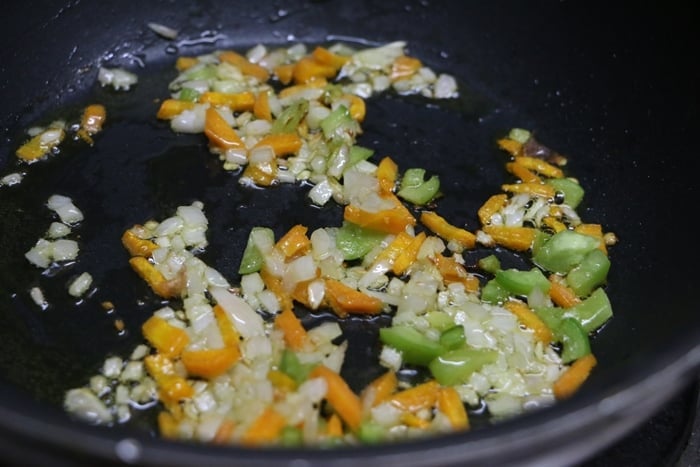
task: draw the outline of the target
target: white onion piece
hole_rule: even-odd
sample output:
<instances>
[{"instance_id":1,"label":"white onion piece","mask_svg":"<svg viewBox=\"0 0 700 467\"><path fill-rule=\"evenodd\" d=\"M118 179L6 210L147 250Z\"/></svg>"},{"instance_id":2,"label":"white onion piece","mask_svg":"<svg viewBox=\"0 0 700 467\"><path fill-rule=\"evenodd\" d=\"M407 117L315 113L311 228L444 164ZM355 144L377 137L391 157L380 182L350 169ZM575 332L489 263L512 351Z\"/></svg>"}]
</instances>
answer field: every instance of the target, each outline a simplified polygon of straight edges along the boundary
<instances>
[{"instance_id":1,"label":"white onion piece","mask_svg":"<svg viewBox=\"0 0 700 467\"><path fill-rule=\"evenodd\" d=\"M73 281L70 285L68 290L69 294L75 297L80 297L88 290L92 283L93 279L91 275L87 272L84 272Z\"/></svg>"},{"instance_id":2,"label":"white onion piece","mask_svg":"<svg viewBox=\"0 0 700 467\"><path fill-rule=\"evenodd\" d=\"M104 87L110 85L116 90L129 90L131 86L138 82L138 76L122 68L110 68L100 67L98 73L98 80L103 88Z\"/></svg>"},{"instance_id":3,"label":"white onion piece","mask_svg":"<svg viewBox=\"0 0 700 467\"><path fill-rule=\"evenodd\" d=\"M52 195L47 202L47 207L57 213L61 220L65 224L76 224L84 219L83 213L75 206L71 198L61 195Z\"/></svg>"},{"instance_id":4,"label":"white onion piece","mask_svg":"<svg viewBox=\"0 0 700 467\"><path fill-rule=\"evenodd\" d=\"M64 402L64 406L67 411L89 422L100 424L104 424L109 423L113 420L113 416L106 406L93 392L86 388L79 388L69 390L66 395Z\"/></svg>"},{"instance_id":5,"label":"white onion piece","mask_svg":"<svg viewBox=\"0 0 700 467\"><path fill-rule=\"evenodd\" d=\"M173 131L183 133L202 133L204 130L206 105L196 105L193 109L186 110L177 115L171 120L170 124Z\"/></svg>"},{"instance_id":6,"label":"white onion piece","mask_svg":"<svg viewBox=\"0 0 700 467\"><path fill-rule=\"evenodd\" d=\"M56 261L63 261L72 260L76 259L79 251L79 247L77 242L73 240L63 239L57 239L53 244L53 259Z\"/></svg>"},{"instance_id":7,"label":"white onion piece","mask_svg":"<svg viewBox=\"0 0 700 467\"><path fill-rule=\"evenodd\" d=\"M217 303L223 308L241 336L245 339L258 335L264 335L263 320L243 299L229 291L228 289L220 287L210 287L209 290Z\"/></svg>"}]
</instances>

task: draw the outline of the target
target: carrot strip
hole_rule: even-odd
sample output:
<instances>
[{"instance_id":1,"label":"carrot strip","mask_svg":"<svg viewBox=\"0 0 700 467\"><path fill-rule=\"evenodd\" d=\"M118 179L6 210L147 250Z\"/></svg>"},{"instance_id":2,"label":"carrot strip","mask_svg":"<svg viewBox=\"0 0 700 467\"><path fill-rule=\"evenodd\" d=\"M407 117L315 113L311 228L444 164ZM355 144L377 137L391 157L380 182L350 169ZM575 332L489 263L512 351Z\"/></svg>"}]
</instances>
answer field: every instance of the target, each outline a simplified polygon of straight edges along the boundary
<instances>
[{"instance_id":1,"label":"carrot strip","mask_svg":"<svg viewBox=\"0 0 700 467\"><path fill-rule=\"evenodd\" d=\"M101 131L103 125L106 119L106 110L104 106L99 104L93 104L86 107L82 113L80 128L77 133L79 137L88 143L93 145L92 135Z\"/></svg>"},{"instance_id":2,"label":"carrot strip","mask_svg":"<svg viewBox=\"0 0 700 467\"><path fill-rule=\"evenodd\" d=\"M575 361L559 378L553 385L553 391L556 398L560 400L567 398L574 394L588 377L590 373L597 363L597 361L593 354L587 354L587 355Z\"/></svg>"},{"instance_id":3,"label":"carrot strip","mask_svg":"<svg viewBox=\"0 0 700 467\"><path fill-rule=\"evenodd\" d=\"M530 170L550 178L563 178L564 174L561 169L539 158L527 156L520 156L515 159L517 163Z\"/></svg>"},{"instance_id":4,"label":"carrot strip","mask_svg":"<svg viewBox=\"0 0 700 467\"><path fill-rule=\"evenodd\" d=\"M176 69L181 72L186 70L199 63L199 60L195 57L181 56L177 58L175 65Z\"/></svg>"},{"instance_id":5,"label":"carrot strip","mask_svg":"<svg viewBox=\"0 0 700 467\"><path fill-rule=\"evenodd\" d=\"M297 384L295 380L284 372L277 370L270 370L267 375L267 378L274 387L284 392L289 392L293 391L297 388Z\"/></svg>"},{"instance_id":6,"label":"carrot strip","mask_svg":"<svg viewBox=\"0 0 700 467\"><path fill-rule=\"evenodd\" d=\"M553 198L556 194L556 190L550 185L542 183L519 183L515 184L506 184L502 185L502 190L513 193L525 193L548 198Z\"/></svg>"},{"instance_id":7,"label":"carrot strip","mask_svg":"<svg viewBox=\"0 0 700 467\"><path fill-rule=\"evenodd\" d=\"M569 308L576 305L582 301L571 288L567 286L559 276L553 274L548 277L551 284L549 295L555 305L564 308Z\"/></svg>"},{"instance_id":8,"label":"carrot strip","mask_svg":"<svg viewBox=\"0 0 700 467\"><path fill-rule=\"evenodd\" d=\"M389 402L404 411L415 412L422 409L429 409L435 406L437 400L437 396L440 386L436 381L432 380L411 388L405 389L394 394L389 398Z\"/></svg>"},{"instance_id":9,"label":"carrot strip","mask_svg":"<svg viewBox=\"0 0 700 467\"><path fill-rule=\"evenodd\" d=\"M292 350L302 350L308 340L308 335L301 322L296 316L291 308L286 308L275 317L274 323L283 333L285 342Z\"/></svg>"},{"instance_id":10,"label":"carrot strip","mask_svg":"<svg viewBox=\"0 0 700 467\"><path fill-rule=\"evenodd\" d=\"M414 428L426 430L430 425L429 421L417 416L416 414L409 412L405 412L400 415L400 422L409 427Z\"/></svg>"},{"instance_id":11,"label":"carrot strip","mask_svg":"<svg viewBox=\"0 0 700 467\"><path fill-rule=\"evenodd\" d=\"M491 217L502 209L506 204L508 200L508 196L505 194L496 194L498 195L493 195L479 208L478 212L478 216L482 225L489 225L491 222Z\"/></svg>"},{"instance_id":12,"label":"carrot strip","mask_svg":"<svg viewBox=\"0 0 700 467\"><path fill-rule=\"evenodd\" d=\"M170 324L164 319L158 316L154 315L142 324L142 332L147 341L162 355L169 358L174 358L180 355L189 342L189 337L185 330Z\"/></svg>"},{"instance_id":13,"label":"carrot strip","mask_svg":"<svg viewBox=\"0 0 700 467\"><path fill-rule=\"evenodd\" d=\"M239 348L240 340L240 336L234 325L221 305L217 304L212 309L225 346L235 348Z\"/></svg>"},{"instance_id":14,"label":"carrot strip","mask_svg":"<svg viewBox=\"0 0 700 467\"><path fill-rule=\"evenodd\" d=\"M338 70L346 63L350 60L350 57L336 54L325 48L321 46L317 46L312 53L312 57L319 63L330 66Z\"/></svg>"},{"instance_id":15,"label":"carrot strip","mask_svg":"<svg viewBox=\"0 0 700 467\"><path fill-rule=\"evenodd\" d=\"M328 84L326 78L318 78L313 80L306 83L289 86L283 89L279 93L279 98L286 98L292 96L297 93L302 92L309 89L316 89L325 87Z\"/></svg>"},{"instance_id":16,"label":"carrot strip","mask_svg":"<svg viewBox=\"0 0 700 467\"><path fill-rule=\"evenodd\" d=\"M199 103L208 103L217 106L225 106L236 112L253 111L256 99L254 94L248 91L237 93L224 93L212 91L206 91L199 98Z\"/></svg>"},{"instance_id":17,"label":"carrot strip","mask_svg":"<svg viewBox=\"0 0 700 467\"><path fill-rule=\"evenodd\" d=\"M280 433L287 424L286 419L272 407L268 407L253 423L243 435L241 439L242 444L250 446L257 445L268 444L273 442L278 438Z\"/></svg>"},{"instance_id":18,"label":"carrot strip","mask_svg":"<svg viewBox=\"0 0 700 467\"><path fill-rule=\"evenodd\" d=\"M214 349L188 350L183 351L181 355L181 360L190 375L197 376L209 379L214 378L228 371L240 358L241 354L238 346Z\"/></svg>"},{"instance_id":19,"label":"carrot strip","mask_svg":"<svg viewBox=\"0 0 700 467\"><path fill-rule=\"evenodd\" d=\"M292 64L286 64L280 65L274 68L273 73L282 84L286 85L292 82L294 69L295 64L291 63Z\"/></svg>"},{"instance_id":20,"label":"carrot strip","mask_svg":"<svg viewBox=\"0 0 700 467\"><path fill-rule=\"evenodd\" d=\"M536 231L534 228L526 227L510 227L485 225L482 230L494 239L497 244L517 251L526 251L531 248L535 238Z\"/></svg>"},{"instance_id":21,"label":"carrot strip","mask_svg":"<svg viewBox=\"0 0 700 467\"><path fill-rule=\"evenodd\" d=\"M607 248L606 244L604 240L604 235L602 227L600 224L578 224L574 229L576 232L593 236L600 239L599 249L607 254Z\"/></svg>"},{"instance_id":22,"label":"carrot strip","mask_svg":"<svg viewBox=\"0 0 700 467\"><path fill-rule=\"evenodd\" d=\"M257 119L263 119L268 121L272 121L272 114L270 106L269 97L269 92L265 91L260 91L256 97L253 107L253 113Z\"/></svg>"},{"instance_id":23,"label":"carrot strip","mask_svg":"<svg viewBox=\"0 0 700 467\"><path fill-rule=\"evenodd\" d=\"M554 217L550 216L546 216L542 218L542 224L550 229L555 232L559 232L567 229L565 224Z\"/></svg>"},{"instance_id":24,"label":"carrot strip","mask_svg":"<svg viewBox=\"0 0 700 467\"><path fill-rule=\"evenodd\" d=\"M462 283L468 292L478 292L480 285L478 278L471 274L469 274L465 267L459 263L452 257L446 257L440 254L436 254L431 259L434 264L435 264L445 283Z\"/></svg>"},{"instance_id":25,"label":"carrot strip","mask_svg":"<svg viewBox=\"0 0 700 467\"><path fill-rule=\"evenodd\" d=\"M352 94L346 94L342 97L350 101L350 105L349 109L350 115L355 121L361 122L364 120L366 113L366 105L364 100L360 97L356 95Z\"/></svg>"},{"instance_id":26,"label":"carrot strip","mask_svg":"<svg viewBox=\"0 0 700 467\"><path fill-rule=\"evenodd\" d=\"M343 435L343 431L342 422L341 418L336 414L338 413L333 413L329 418L326 427L326 432L329 437L339 437Z\"/></svg>"},{"instance_id":27,"label":"carrot strip","mask_svg":"<svg viewBox=\"0 0 700 467\"><path fill-rule=\"evenodd\" d=\"M158 111L156 116L158 119L162 119L169 120L180 114L184 111L194 109L195 103L190 101L186 101L174 99L165 99L161 104Z\"/></svg>"},{"instance_id":28,"label":"carrot strip","mask_svg":"<svg viewBox=\"0 0 700 467\"><path fill-rule=\"evenodd\" d=\"M344 210L344 220L366 228L376 230L387 233L397 234L405 230L407 226L412 226L416 224L416 220L404 205L399 204L392 208L374 212L365 211L358 207L353 205L347 205Z\"/></svg>"},{"instance_id":29,"label":"carrot strip","mask_svg":"<svg viewBox=\"0 0 700 467\"><path fill-rule=\"evenodd\" d=\"M379 182L381 193L393 193L398 175L398 165L389 157L384 157L378 165L376 172L376 176Z\"/></svg>"},{"instance_id":30,"label":"carrot strip","mask_svg":"<svg viewBox=\"0 0 700 467\"><path fill-rule=\"evenodd\" d=\"M134 271L143 279L158 296L165 298L173 298L179 296L184 284L184 279L180 276L171 280L167 280L159 270L145 258L140 256L135 256L129 259L129 263Z\"/></svg>"},{"instance_id":31,"label":"carrot strip","mask_svg":"<svg viewBox=\"0 0 700 467\"><path fill-rule=\"evenodd\" d=\"M518 162L520 160L518 159L514 162L510 162L506 163L506 169L511 173L520 179L523 183L542 183L542 180L537 174Z\"/></svg>"},{"instance_id":32,"label":"carrot strip","mask_svg":"<svg viewBox=\"0 0 700 467\"><path fill-rule=\"evenodd\" d=\"M327 278L325 281L325 290L326 288L325 300L333 311L340 317L345 317L349 314L366 314L371 315L381 313L383 306L383 302L379 299L368 295L350 287L334 279Z\"/></svg>"},{"instance_id":33,"label":"carrot strip","mask_svg":"<svg viewBox=\"0 0 700 467\"><path fill-rule=\"evenodd\" d=\"M252 163L247 165L242 175L243 178L250 178L257 186L270 186L275 183L278 170L278 165L275 159L261 163L254 164Z\"/></svg>"},{"instance_id":34,"label":"carrot strip","mask_svg":"<svg viewBox=\"0 0 700 467\"><path fill-rule=\"evenodd\" d=\"M266 82L269 78L269 72L262 66L251 62L244 56L232 51L221 51L218 56L221 61L231 64L239 68L244 75L252 76L262 82Z\"/></svg>"},{"instance_id":35,"label":"carrot strip","mask_svg":"<svg viewBox=\"0 0 700 467\"><path fill-rule=\"evenodd\" d=\"M465 430L470 428L468 414L461 400L459 393L452 387L443 387L439 389L437 397L437 406L439 411L446 415L452 426L456 430Z\"/></svg>"},{"instance_id":36,"label":"carrot strip","mask_svg":"<svg viewBox=\"0 0 700 467\"><path fill-rule=\"evenodd\" d=\"M213 444L227 444L231 439L233 435L236 426L234 421L229 419L224 419L219 426L212 440Z\"/></svg>"},{"instance_id":37,"label":"carrot strip","mask_svg":"<svg viewBox=\"0 0 700 467\"><path fill-rule=\"evenodd\" d=\"M268 146L272 148L275 156L279 157L297 153L302 145L302 140L297 134L291 133L280 133L276 134L271 134L264 137L257 142L254 147Z\"/></svg>"},{"instance_id":38,"label":"carrot strip","mask_svg":"<svg viewBox=\"0 0 700 467\"><path fill-rule=\"evenodd\" d=\"M417 236L412 238L409 244L398 254L393 263L392 270L394 274L399 275L403 274L415 261L419 250L426 238L425 232L420 232Z\"/></svg>"},{"instance_id":39,"label":"carrot strip","mask_svg":"<svg viewBox=\"0 0 700 467\"><path fill-rule=\"evenodd\" d=\"M16 151L16 156L26 161L32 161L39 159L48 154L63 141L66 133L62 130L57 130L58 132L56 139L48 143L44 141L45 131L34 136L28 141L23 144Z\"/></svg>"},{"instance_id":40,"label":"carrot strip","mask_svg":"<svg viewBox=\"0 0 700 467\"><path fill-rule=\"evenodd\" d=\"M333 78L337 73L337 68L318 62L312 56L302 57L299 61L296 62L293 71L293 81L298 84L304 84L319 79Z\"/></svg>"},{"instance_id":41,"label":"carrot strip","mask_svg":"<svg viewBox=\"0 0 700 467\"><path fill-rule=\"evenodd\" d=\"M504 304L504 308L505 308L514 314L523 325L534 331L535 338L544 344L547 345L551 343L553 338L553 334L549 327L543 322L541 318L524 303L520 301L510 300Z\"/></svg>"},{"instance_id":42,"label":"carrot strip","mask_svg":"<svg viewBox=\"0 0 700 467\"><path fill-rule=\"evenodd\" d=\"M385 249L380 252L374 259L371 269L380 263L384 263L390 267L393 266L396 259L411 243L415 237L410 235L404 231L398 233Z\"/></svg>"},{"instance_id":43,"label":"carrot strip","mask_svg":"<svg viewBox=\"0 0 700 467\"><path fill-rule=\"evenodd\" d=\"M357 430L361 424L362 418L362 406L360 398L352 391L346 381L337 373L322 365L318 365L310 373L309 378L323 378L327 385L327 393L325 398L346 424L353 430Z\"/></svg>"},{"instance_id":44,"label":"carrot strip","mask_svg":"<svg viewBox=\"0 0 700 467\"><path fill-rule=\"evenodd\" d=\"M453 241L465 248L473 248L476 244L476 236L472 233L464 229L455 226L447 222L448 221L436 213L431 211L422 211L420 218L421 223L423 224L437 235L448 241Z\"/></svg>"},{"instance_id":45,"label":"carrot strip","mask_svg":"<svg viewBox=\"0 0 700 467\"><path fill-rule=\"evenodd\" d=\"M164 438L169 439L176 439L178 436L178 430L179 424L175 417L170 413L166 411L161 411L157 417L157 422L160 435Z\"/></svg>"},{"instance_id":46,"label":"carrot strip","mask_svg":"<svg viewBox=\"0 0 700 467\"><path fill-rule=\"evenodd\" d=\"M497 141L498 146L512 155L512 156L517 157L522 154L522 144L518 141L508 138L502 138Z\"/></svg>"},{"instance_id":47,"label":"carrot strip","mask_svg":"<svg viewBox=\"0 0 700 467\"><path fill-rule=\"evenodd\" d=\"M366 402L373 407L386 401L396 390L398 386L398 380L395 371L387 371L376 378L366 386L361 395L363 402Z\"/></svg>"},{"instance_id":48,"label":"carrot strip","mask_svg":"<svg viewBox=\"0 0 700 467\"><path fill-rule=\"evenodd\" d=\"M194 388L188 383L186 379L176 373L173 362L167 357L161 354L149 355L144 358L144 365L147 371L155 380L159 390L159 397L164 404L168 407L176 406L179 401L193 396L195 392Z\"/></svg>"},{"instance_id":49,"label":"carrot strip","mask_svg":"<svg viewBox=\"0 0 700 467\"><path fill-rule=\"evenodd\" d=\"M236 132L213 107L206 108L205 119L205 127L204 132L211 144L215 145L222 149L245 148L245 144Z\"/></svg>"},{"instance_id":50,"label":"carrot strip","mask_svg":"<svg viewBox=\"0 0 700 467\"><path fill-rule=\"evenodd\" d=\"M293 309L293 303L290 295L283 286L281 278L273 275L265 267L260 271L260 275L267 289L268 289L274 293L280 303L281 310Z\"/></svg>"},{"instance_id":51,"label":"carrot strip","mask_svg":"<svg viewBox=\"0 0 700 467\"><path fill-rule=\"evenodd\" d=\"M147 239L142 239L139 237L131 230L126 230L121 238L122 243L131 256L135 256L150 257L153 252L160 247L157 244Z\"/></svg>"},{"instance_id":52,"label":"carrot strip","mask_svg":"<svg viewBox=\"0 0 700 467\"><path fill-rule=\"evenodd\" d=\"M275 248L282 252L287 259L306 254L311 249L311 243L306 234L308 228L300 224L296 224L279 239L275 245Z\"/></svg>"}]
</instances>

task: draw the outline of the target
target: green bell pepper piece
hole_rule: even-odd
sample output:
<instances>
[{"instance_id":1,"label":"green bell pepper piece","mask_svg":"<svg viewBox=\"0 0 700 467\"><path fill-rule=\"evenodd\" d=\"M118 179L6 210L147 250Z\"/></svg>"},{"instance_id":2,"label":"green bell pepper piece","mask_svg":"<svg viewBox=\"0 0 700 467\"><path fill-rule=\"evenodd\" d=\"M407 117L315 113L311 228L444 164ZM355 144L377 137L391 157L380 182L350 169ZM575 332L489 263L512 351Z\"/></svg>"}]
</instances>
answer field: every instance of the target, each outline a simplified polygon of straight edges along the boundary
<instances>
[{"instance_id":1,"label":"green bell pepper piece","mask_svg":"<svg viewBox=\"0 0 700 467\"><path fill-rule=\"evenodd\" d=\"M343 105L340 105L320 122L320 126L326 139L334 139L337 137L343 137L348 133L356 134L359 130L359 125L351 116L348 108ZM308 107L308 101L302 100L302 101L307 102Z\"/></svg>"},{"instance_id":2,"label":"green bell pepper piece","mask_svg":"<svg viewBox=\"0 0 700 467\"><path fill-rule=\"evenodd\" d=\"M403 361L408 364L426 366L434 359L443 353L445 349L440 343L432 340L427 337L414 328L403 325L389 327L380 329L379 334L381 342L398 350L402 355Z\"/></svg>"},{"instance_id":3,"label":"green bell pepper piece","mask_svg":"<svg viewBox=\"0 0 700 467\"><path fill-rule=\"evenodd\" d=\"M352 260L362 258L375 247L380 244L387 234L362 227L350 222L344 221L341 227L337 231L335 240L336 246L343 254L344 260Z\"/></svg>"},{"instance_id":4,"label":"green bell pepper piece","mask_svg":"<svg viewBox=\"0 0 700 467\"><path fill-rule=\"evenodd\" d=\"M358 428L357 435L360 441L366 444L377 444L383 441L387 436L386 428L374 421L368 421L363 421Z\"/></svg>"},{"instance_id":5,"label":"green bell pepper piece","mask_svg":"<svg viewBox=\"0 0 700 467\"><path fill-rule=\"evenodd\" d=\"M482 287L481 292L481 300L486 303L495 304L504 303L510 296L510 292L504 287L494 278L490 280Z\"/></svg>"},{"instance_id":6,"label":"green bell pepper piece","mask_svg":"<svg viewBox=\"0 0 700 467\"><path fill-rule=\"evenodd\" d=\"M417 168L411 168L406 170L401 180L397 196L416 205L424 205L433 199L438 193L440 186L439 176L435 175L431 176L426 182L425 177L425 169Z\"/></svg>"},{"instance_id":7,"label":"green bell pepper piece","mask_svg":"<svg viewBox=\"0 0 700 467\"><path fill-rule=\"evenodd\" d=\"M449 314L445 313L447 312L434 310L425 314L425 317L431 327L442 332L447 330L455 325L453 318Z\"/></svg>"},{"instance_id":8,"label":"green bell pepper piece","mask_svg":"<svg viewBox=\"0 0 700 467\"><path fill-rule=\"evenodd\" d=\"M580 184L573 180L568 178L555 178L551 179L547 179L545 183L549 184L551 186L556 190L564 194L564 202L572 208L576 208L582 200L584 195L584 191Z\"/></svg>"},{"instance_id":9,"label":"green bell pepper piece","mask_svg":"<svg viewBox=\"0 0 700 467\"><path fill-rule=\"evenodd\" d=\"M183 87L178 94L178 99L184 101L196 102L200 95L200 93L195 89L191 88Z\"/></svg>"},{"instance_id":10,"label":"green bell pepper piece","mask_svg":"<svg viewBox=\"0 0 700 467\"><path fill-rule=\"evenodd\" d=\"M290 426L285 426L280 433L280 442L281 446L288 447L298 447L303 445L303 433L301 429L296 427Z\"/></svg>"},{"instance_id":11,"label":"green bell pepper piece","mask_svg":"<svg viewBox=\"0 0 700 467\"><path fill-rule=\"evenodd\" d=\"M597 248L600 243L599 239L589 235L583 234L569 230L562 230L551 237L537 249L533 256L533 261L544 270L565 274L582 262L583 258L591 251Z\"/></svg>"},{"instance_id":12,"label":"green bell pepper piece","mask_svg":"<svg viewBox=\"0 0 700 467\"><path fill-rule=\"evenodd\" d=\"M485 271L489 273L494 274L501 269L501 264L499 258L495 255L492 254L485 257L479 259L477 263L478 267Z\"/></svg>"},{"instance_id":13,"label":"green bell pepper piece","mask_svg":"<svg viewBox=\"0 0 700 467\"><path fill-rule=\"evenodd\" d=\"M611 318L613 314L611 305L607 295L603 288L597 288L590 296L580 303L570 308L564 309L563 313L563 317L570 317L575 318L587 333L591 333L596 330Z\"/></svg>"},{"instance_id":14,"label":"green bell pepper piece","mask_svg":"<svg viewBox=\"0 0 700 467\"><path fill-rule=\"evenodd\" d=\"M302 383L308 379L308 376L313 367L313 365L301 363L296 353L288 349L284 349L282 353L279 365L279 370L289 376L298 384Z\"/></svg>"},{"instance_id":15,"label":"green bell pepper piece","mask_svg":"<svg viewBox=\"0 0 700 467\"><path fill-rule=\"evenodd\" d=\"M587 296L597 287L603 284L606 280L611 264L610 260L604 252L597 248L587 254L579 265L573 268L566 277L566 281L569 286L579 297L583 297Z\"/></svg>"},{"instance_id":16,"label":"green bell pepper piece","mask_svg":"<svg viewBox=\"0 0 700 467\"><path fill-rule=\"evenodd\" d=\"M464 347L458 349L452 350L442 354L429 363L428 367L436 381L445 386L452 386L461 383L466 382L472 374L486 364L495 362L498 356L497 351L484 349L477 349Z\"/></svg>"},{"instance_id":17,"label":"green bell pepper piece","mask_svg":"<svg viewBox=\"0 0 700 467\"><path fill-rule=\"evenodd\" d=\"M465 338L464 329L462 325L456 325L442 332L439 340L440 344L444 346L447 350L453 350L458 348L464 346L466 342Z\"/></svg>"},{"instance_id":18,"label":"green bell pepper piece","mask_svg":"<svg viewBox=\"0 0 700 467\"><path fill-rule=\"evenodd\" d=\"M569 363L591 353L590 344L588 334L579 323L576 319L568 317L562 320L555 332L562 344L562 351L561 355L563 363Z\"/></svg>"},{"instance_id":19,"label":"green bell pepper piece","mask_svg":"<svg viewBox=\"0 0 700 467\"><path fill-rule=\"evenodd\" d=\"M265 259L255 243L255 236L265 236L270 243L270 244L274 244L274 233L272 229L265 227L254 227L251 231L249 235L246 247L244 250L238 272L241 274L248 274L259 271L262 267Z\"/></svg>"},{"instance_id":20,"label":"green bell pepper piece","mask_svg":"<svg viewBox=\"0 0 700 467\"><path fill-rule=\"evenodd\" d=\"M362 146L354 145L350 148L348 157L349 159L346 168L346 170L361 161L369 159L374 153L374 150Z\"/></svg>"},{"instance_id":21,"label":"green bell pepper piece","mask_svg":"<svg viewBox=\"0 0 700 467\"><path fill-rule=\"evenodd\" d=\"M554 331L556 339L557 338L556 331L559 327L563 319L563 315L564 309L557 307L537 307L533 309L536 314L547 326L549 328Z\"/></svg>"},{"instance_id":22,"label":"green bell pepper piece","mask_svg":"<svg viewBox=\"0 0 700 467\"><path fill-rule=\"evenodd\" d=\"M549 281L539 269L534 268L528 271L523 271L515 269L500 270L496 272L495 279L502 287L513 295L526 296L530 294L535 288L542 290L545 294L549 292L551 285Z\"/></svg>"},{"instance_id":23,"label":"green bell pepper piece","mask_svg":"<svg viewBox=\"0 0 700 467\"><path fill-rule=\"evenodd\" d=\"M271 134L290 133L295 133L301 121L307 113L309 106L309 101L303 99L299 99L284 109L273 123L271 130Z\"/></svg>"}]
</instances>

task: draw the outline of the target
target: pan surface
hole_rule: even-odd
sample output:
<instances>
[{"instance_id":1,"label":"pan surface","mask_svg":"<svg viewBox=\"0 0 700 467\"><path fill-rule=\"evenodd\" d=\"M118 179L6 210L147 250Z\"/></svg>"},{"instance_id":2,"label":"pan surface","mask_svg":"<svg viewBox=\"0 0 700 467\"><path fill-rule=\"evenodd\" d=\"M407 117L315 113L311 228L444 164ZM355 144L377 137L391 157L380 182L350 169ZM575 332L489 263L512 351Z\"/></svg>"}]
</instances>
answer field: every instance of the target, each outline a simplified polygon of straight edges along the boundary
<instances>
[{"instance_id":1,"label":"pan surface","mask_svg":"<svg viewBox=\"0 0 700 467\"><path fill-rule=\"evenodd\" d=\"M505 465L576 463L636 426L696 376L700 361L700 323L691 274L698 261L690 226L698 189L689 166L697 124L697 73L677 54L694 38L689 14L669 7L661 14L646 6L634 10L566 2L498 2L488 6L475 2L290 2L257 5L231 2L150 2L131 12L118 2L36 3L12 6L3 19L2 43L18 45L0 51L0 86L5 102L0 173L27 172L20 185L0 187L0 244L5 250L0 260L0 382L0 447L22 456L52 455L76 461L130 462L142 465L224 465L238 458L244 465L286 465L295 459L304 465L340 465L370 459L393 465L443 465L491 462ZM619 235L607 289L616 315L591 342L600 364L575 398L501 424L479 426L470 433L389 446L318 451L217 448L171 443L154 437L152 420L142 417L127 426L105 429L70 421L60 408L64 390L83 384L109 354L127 354L141 339L139 327L158 304L129 268L118 237L135 222L167 216L179 205L201 200L212 223L205 261L233 278L251 226L268 225L280 233L298 222L314 227L340 224L338 209L310 207L300 187L277 187L270 190L247 190L210 155L199 135L176 135L155 118L157 100L167 96L167 82L174 77L174 44L156 35L145 25L151 20L180 29L177 52L191 55L227 47L243 50L255 44L316 43L338 40L407 41L409 50L434 69L449 72L460 79L461 97L457 103L438 105L392 96L371 100L361 143L402 162L441 174L445 196L439 207L450 218L475 228L477 207L500 187L506 175L495 140L515 126L532 129L541 141L569 157L567 169L587 189L583 215ZM86 103L102 102L109 110L109 125L91 148L75 143L56 156L28 167L16 163L14 152L28 127L58 118L74 119ZM70 196L86 215L78 231L83 249L78 263L43 275L22 256L45 231L51 217L43 204L54 192ZM354 319L342 322L352 347L367 350L349 353L346 368L356 389L375 376L373 338L380 323ZM95 78L98 66L125 66L139 75L139 83L130 92L118 93L100 87ZM77 303L65 294L66 282L85 269L95 277L96 293ZM36 307L27 291L40 284L51 304L45 311ZM98 306L106 299L116 304L110 315ZM125 321L125 333L114 330L114 319Z\"/></svg>"}]
</instances>

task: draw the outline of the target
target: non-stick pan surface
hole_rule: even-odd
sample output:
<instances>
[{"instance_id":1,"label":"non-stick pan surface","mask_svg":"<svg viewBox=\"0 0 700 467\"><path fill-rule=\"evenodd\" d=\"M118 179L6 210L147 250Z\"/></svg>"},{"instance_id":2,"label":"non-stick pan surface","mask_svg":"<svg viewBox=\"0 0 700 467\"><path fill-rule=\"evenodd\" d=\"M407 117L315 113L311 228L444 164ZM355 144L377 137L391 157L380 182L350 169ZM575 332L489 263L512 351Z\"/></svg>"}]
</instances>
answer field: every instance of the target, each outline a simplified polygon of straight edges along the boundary
<instances>
[{"instance_id":1,"label":"non-stick pan surface","mask_svg":"<svg viewBox=\"0 0 700 467\"><path fill-rule=\"evenodd\" d=\"M21 185L0 187L0 317L0 448L27 461L47 455L66 462L125 461L145 465L289 465L342 465L368 460L395 465L574 463L586 458L634 427L697 376L700 359L700 326L693 274L697 256L691 227L698 191L691 165L696 152L698 75L686 54L695 37L689 13L675 9L603 7L586 2L301 2L149 2L142 5L107 1L90 3L35 2L9 7L1 19L0 90L3 96L1 174L25 171ZM545 410L493 425L479 419L471 433L388 446L319 451L262 451L195 446L158 440L147 415L118 428L95 428L70 420L59 407L65 390L83 384L108 354L126 355L141 338L140 325L159 304L130 269L118 238L132 224L169 215L179 205L200 199L211 222L208 248L202 258L235 281L239 257L251 226L272 226L278 234L297 223L315 227L340 224L341 212L333 207L312 208L301 187L245 188L209 154L201 135L177 135L155 117L159 99L167 97L167 82L174 77L175 53L196 54L227 47L243 50L255 44L316 43L339 40L366 40L376 44L406 39L409 51L433 68L459 77L462 93L457 102L435 104L416 98L383 97L370 101L361 143L398 160L402 166L420 166L440 175L445 196L439 203L442 214L475 229L477 207L505 181L504 160L494 141L515 126L531 129L541 141L569 157L568 171L587 189L583 215L619 235L607 288L616 315L592 341L599 365L581 391L572 399ZM14 153L28 127L58 118L76 119L85 103L100 102L108 108L109 122L92 147L70 142L59 155L29 167L16 163ZM43 203L54 192L72 197L87 218L77 230L82 248L76 264L43 275L22 256L46 230L51 218ZM344 370L357 390L376 375L374 337L387 318L370 321L350 318L342 323L352 347ZM120 93L98 86L95 75L99 66L125 66L140 76L133 90ZM71 300L64 288L74 275L87 270L95 277L96 291L81 301ZM152 20L181 30L174 43L157 36L145 25ZM28 289L41 285L51 305L42 311L29 298ZM469 265L487 252L478 250L465 256ZM116 310L107 314L98 304L112 300ZM126 332L115 331L114 319L124 320ZM310 319L330 319L321 313Z\"/></svg>"}]
</instances>

